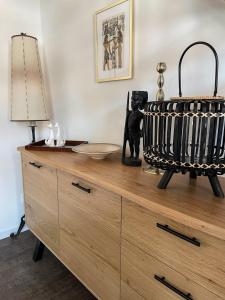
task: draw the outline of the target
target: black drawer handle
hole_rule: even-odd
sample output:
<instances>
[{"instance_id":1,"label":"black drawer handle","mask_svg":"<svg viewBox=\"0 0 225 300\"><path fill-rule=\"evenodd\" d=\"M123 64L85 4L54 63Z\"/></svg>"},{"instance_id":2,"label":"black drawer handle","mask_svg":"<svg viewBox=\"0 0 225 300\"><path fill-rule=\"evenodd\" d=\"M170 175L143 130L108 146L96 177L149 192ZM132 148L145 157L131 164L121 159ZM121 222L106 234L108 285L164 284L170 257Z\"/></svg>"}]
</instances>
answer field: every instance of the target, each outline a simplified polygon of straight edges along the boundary
<instances>
[{"instance_id":1,"label":"black drawer handle","mask_svg":"<svg viewBox=\"0 0 225 300\"><path fill-rule=\"evenodd\" d=\"M39 169L43 166L38 164L37 164L33 162L29 162L29 164Z\"/></svg>"},{"instance_id":2,"label":"black drawer handle","mask_svg":"<svg viewBox=\"0 0 225 300\"><path fill-rule=\"evenodd\" d=\"M71 184L81 190L86 192L89 193L91 192L91 189L90 188L86 188L82 186L78 183L71 182L73 183Z\"/></svg>"},{"instance_id":3,"label":"black drawer handle","mask_svg":"<svg viewBox=\"0 0 225 300\"><path fill-rule=\"evenodd\" d=\"M167 225L163 225L159 223L157 223L157 227L173 235L177 236L177 237L186 241L198 247L200 247L201 244L200 243L195 237L191 238L176 231L172 229Z\"/></svg>"},{"instance_id":4,"label":"black drawer handle","mask_svg":"<svg viewBox=\"0 0 225 300\"><path fill-rule=\"evenodd\" d=\"M181 291L172 285L168 282L167 282L165 277L161 277L157 275L154 275L154 278L168 288L183 298L187 300L193 300L193 299L190 293L185 293Z\"/></svg>"}]
</instances>

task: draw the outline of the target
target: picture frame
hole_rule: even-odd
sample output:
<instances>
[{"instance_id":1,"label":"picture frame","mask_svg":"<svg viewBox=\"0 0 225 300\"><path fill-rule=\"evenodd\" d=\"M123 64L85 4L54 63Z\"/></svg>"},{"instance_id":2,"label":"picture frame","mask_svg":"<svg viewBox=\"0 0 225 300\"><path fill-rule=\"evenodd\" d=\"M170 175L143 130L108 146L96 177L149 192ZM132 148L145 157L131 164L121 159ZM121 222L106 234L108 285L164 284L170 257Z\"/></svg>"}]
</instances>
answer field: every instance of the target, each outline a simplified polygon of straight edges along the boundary
<instances>
[{"instance_id":1,"label":"picture frame","mask_svg":"<svg viewBox=\"0 0 225 300\"><path fill-rule=\"evenodd\" d=\"M102 82L131 79L133 76L133 22L134 0L120 0L101 9L96 12L94 17L95 35L95 52L96 56L95 60L96 70L96 82Z\"/></svg>"}]
</instances>

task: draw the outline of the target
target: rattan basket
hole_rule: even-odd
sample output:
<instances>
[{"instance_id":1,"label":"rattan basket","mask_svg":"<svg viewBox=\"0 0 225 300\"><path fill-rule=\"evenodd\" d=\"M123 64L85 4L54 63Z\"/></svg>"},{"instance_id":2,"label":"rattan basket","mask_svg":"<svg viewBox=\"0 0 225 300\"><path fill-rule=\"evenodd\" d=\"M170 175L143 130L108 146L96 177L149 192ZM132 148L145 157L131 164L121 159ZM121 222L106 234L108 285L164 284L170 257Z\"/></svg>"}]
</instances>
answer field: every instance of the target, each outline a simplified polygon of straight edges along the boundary
<instances>
[{"instance_id":1,"label":"rattan basket","mask_svg":"<svg viewBox=\"0 0 225 300\"><path fill-rule=\"evenodd\" d=\"M205 42L196 42L187 47L183 53L180 59L178 71L179 75L179 97L174 97L167 101L155 101L147 103L144 113L143 133L144 151L144 158L147 163L158 168L166 170L158 186L160 188L166 188L173 174L179 172L185 173L190 172L192 177L203 175L208 176L215 195L219 197L224 197L217 175L225 174L225 102L223 97L217 96L218 76L218 57L214 48L209 44ZM182 97L181 88L181 67L183 58L186 52L192 47L199 44L207 45L213 51L215 59L215 84L213 96Z\"/></svg>"}]
</instances>

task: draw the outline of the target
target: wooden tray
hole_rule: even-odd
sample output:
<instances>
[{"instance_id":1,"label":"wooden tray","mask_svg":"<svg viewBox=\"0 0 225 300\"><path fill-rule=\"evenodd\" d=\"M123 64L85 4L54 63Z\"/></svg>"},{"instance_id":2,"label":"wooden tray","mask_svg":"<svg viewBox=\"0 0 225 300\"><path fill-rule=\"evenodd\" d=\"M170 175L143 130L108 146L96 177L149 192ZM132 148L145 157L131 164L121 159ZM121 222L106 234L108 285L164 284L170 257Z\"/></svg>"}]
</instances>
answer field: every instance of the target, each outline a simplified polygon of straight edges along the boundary
<instances>
[{"instance_id":1,"label":"wooden tray","mask_svg":"<svg viewBox=\"0 0 225 300\"><path fill-rule=\"evenodd\" d=\"M41 141L36 142L25 146L25 149L28 150L46 151L57 152L72 152L72 148L75 146L82 144L85 144L89 142L85 141L78 141L66 140L65 146L59 147L50 147L45 144L45 140L41 140Z\"/></svg>"}]
</instances>

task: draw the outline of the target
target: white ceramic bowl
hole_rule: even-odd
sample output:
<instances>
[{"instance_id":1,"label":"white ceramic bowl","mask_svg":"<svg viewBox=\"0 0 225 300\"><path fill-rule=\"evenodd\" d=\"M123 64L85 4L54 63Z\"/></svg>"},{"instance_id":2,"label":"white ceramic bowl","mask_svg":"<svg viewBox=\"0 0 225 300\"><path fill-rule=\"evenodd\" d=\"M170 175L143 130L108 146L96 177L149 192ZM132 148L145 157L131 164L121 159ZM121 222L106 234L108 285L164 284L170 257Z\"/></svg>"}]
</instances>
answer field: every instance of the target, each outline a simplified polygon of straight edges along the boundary
<instances>
[{"instance_id":1,"label":"white ceramic bowl","mask_svg":"<svg viewBox=\"0 0 225 300\"><path fill-rule=\"evenodd\" d=\"M120 148L120 146L119 145L103 143L92 143L88 144L83 144L76 146L72 148L73 151L79 153L84 154L92 158L92 159L99 160L106 158L109 155L116 152L119 152Z\"/></svg>"}]
</instances>

